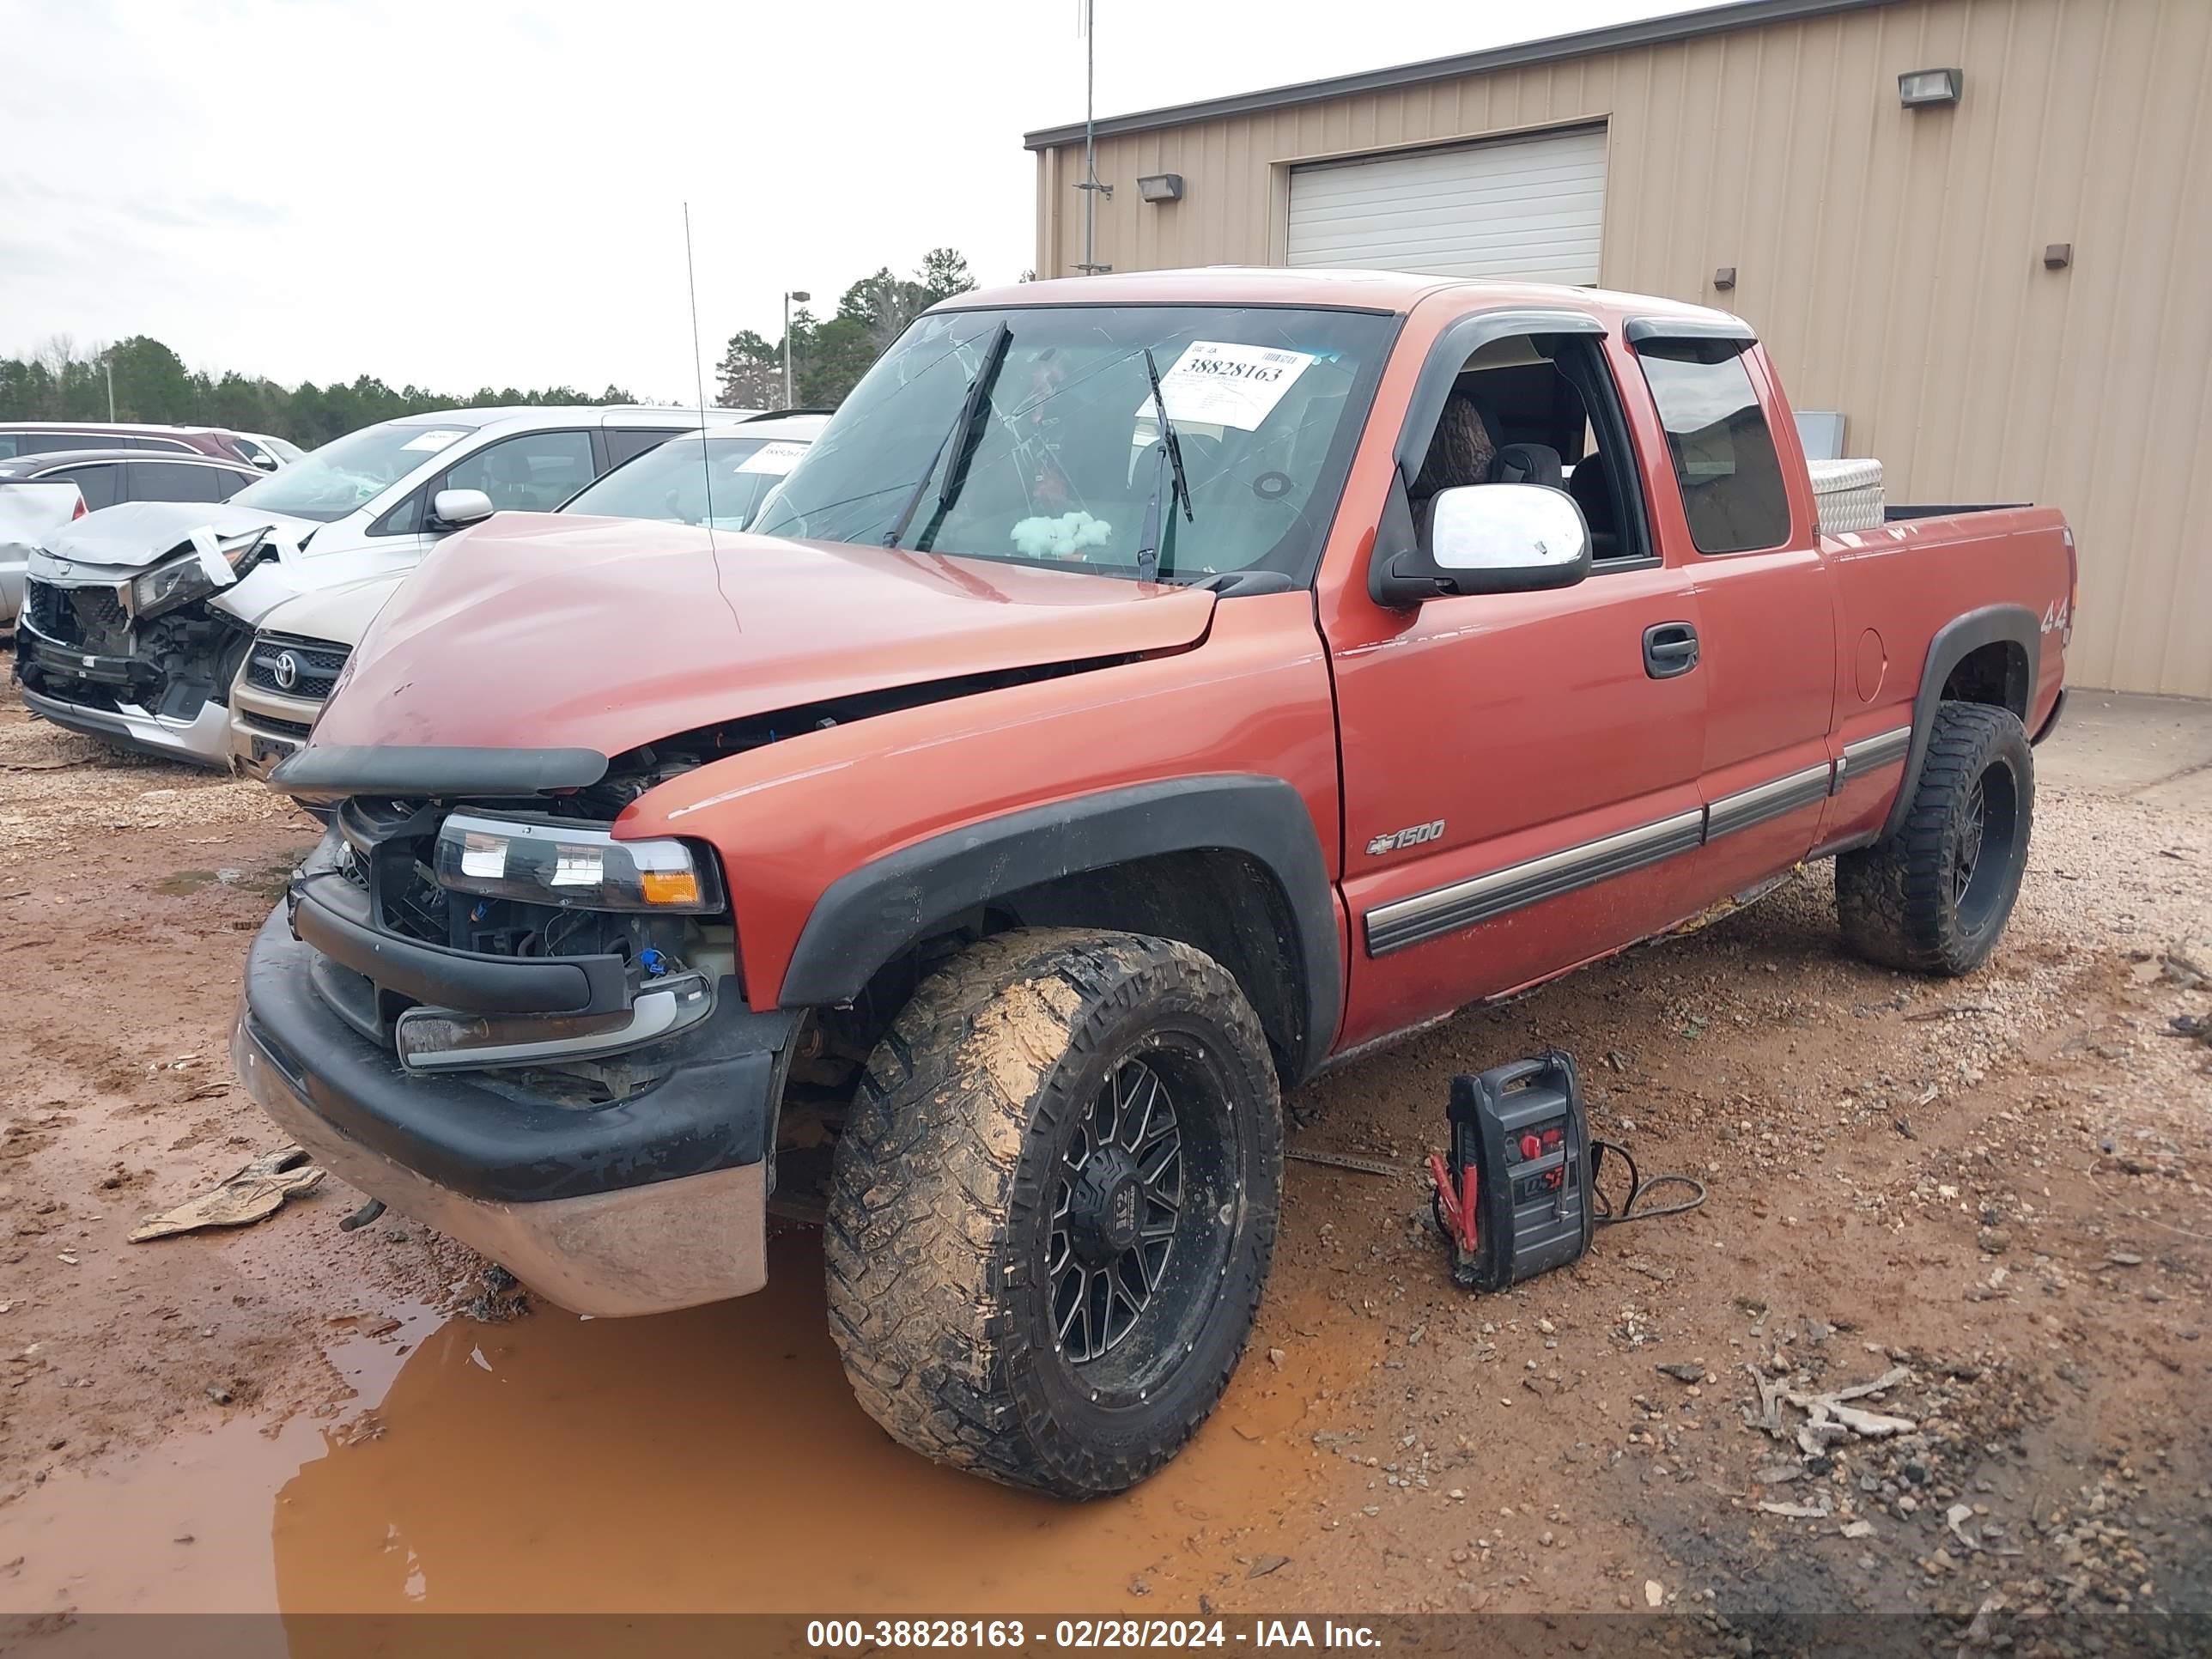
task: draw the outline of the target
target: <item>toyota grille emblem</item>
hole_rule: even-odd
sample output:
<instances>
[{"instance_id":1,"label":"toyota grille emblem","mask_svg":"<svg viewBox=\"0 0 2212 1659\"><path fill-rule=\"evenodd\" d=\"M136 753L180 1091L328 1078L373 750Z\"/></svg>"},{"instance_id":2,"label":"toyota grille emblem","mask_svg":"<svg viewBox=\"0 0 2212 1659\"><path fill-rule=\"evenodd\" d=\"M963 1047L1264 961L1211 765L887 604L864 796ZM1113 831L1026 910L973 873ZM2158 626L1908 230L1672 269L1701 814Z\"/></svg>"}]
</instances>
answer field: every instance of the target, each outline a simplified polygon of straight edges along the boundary
<instances>
[{"instance_id":1,"label":"toyota grille emblem","mask_svg":"<svg viewBox=\"0 0 2212 1659\"><path fill-rule=\"evenodd\" d=\"M300 676L300 666L297 658L289 650L278 653L272 665L272 675L276 687L283 691L292 691L297 685Z\"/></svg>"}]
</instances>

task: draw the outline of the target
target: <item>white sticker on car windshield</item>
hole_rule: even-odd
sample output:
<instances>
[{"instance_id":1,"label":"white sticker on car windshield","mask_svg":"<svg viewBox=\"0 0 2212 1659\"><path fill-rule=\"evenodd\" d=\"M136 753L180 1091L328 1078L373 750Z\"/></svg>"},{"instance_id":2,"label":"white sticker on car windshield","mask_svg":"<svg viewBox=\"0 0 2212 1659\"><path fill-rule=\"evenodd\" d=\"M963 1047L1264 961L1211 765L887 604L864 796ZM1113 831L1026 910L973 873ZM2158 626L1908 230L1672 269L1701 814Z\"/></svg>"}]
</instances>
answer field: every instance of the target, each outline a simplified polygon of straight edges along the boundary
<instances>
[{"instance_id":1,"label":"white sticker on car windshield","mask_svg":"<svg viewBox=\"0 0 2212 1659\"><path fill-rule=\"evenodd\" d=\"M434 452L444 449L467 434L465 429L452 429L436 428L425 431L402 445L403 450L412 452Z\"/></svg>"},{"instance_id":2,"label":"white sticker on car windshield","mask_svg":"<svg viewBox=\"0 0 2212 1659\"><path fill-rule=\"evenodd\" d=\"M788 473L805 451L807 445L792 441L770 441L745 457L735 469L737 472L781 476Z\"/></svg>"},{"instance_id":3,"label":"white sticker on car windshield","mask_svg":"<svg viewBox=\"0 0 2212 1659\"><path fill-rule=\"evenodd\" d=\"M1202 340L1193 342L1161 378L1161 392L1170 419L1179 425L1200 422L1250 431L1261 426L1300 375L1316 360L1311 353ZM1135 412L1142 416L1152 411L1149 395Z\"/></svg>"}]
</instances>

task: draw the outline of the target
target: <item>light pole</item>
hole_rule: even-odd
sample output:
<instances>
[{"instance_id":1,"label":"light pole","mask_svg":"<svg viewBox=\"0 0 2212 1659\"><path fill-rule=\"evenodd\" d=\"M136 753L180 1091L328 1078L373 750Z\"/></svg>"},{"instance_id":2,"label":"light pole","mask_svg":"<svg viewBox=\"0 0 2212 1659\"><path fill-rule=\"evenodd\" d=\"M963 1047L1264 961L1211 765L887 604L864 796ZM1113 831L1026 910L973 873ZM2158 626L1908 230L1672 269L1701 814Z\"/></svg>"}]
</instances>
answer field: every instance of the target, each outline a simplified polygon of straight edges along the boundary
<instances>
[{"instance_id":1,"label":"light pole","mask_svg":"<svg viewBox=\"0 0 2212 1659\"><path fill-rule=\"evenodd\" d=\"M1095 136L1093 113L1095 80L1095 49L1093 29L1095 0L1083 0L1078 24L1086 47L1086 93L1084 161L1085 178L1074 186L1085 194L1084 241L1083 260L1075 267L1085 276L1110 272L1111 265L1096 261L1095 255L1095 207L1101 196L1110 201L1114 187L1098 181L1095 169Z\"/></svg>"},{"instance_id":2,"label":"light pole","mask_svg":"<svg viewBox=\"0 0 2212 1659\"><path fill-rule=\"evenodd\" d=\"M782 343L783 407L789 409L793 404L791 307L793 300L803 305L811 301L811 293L804 290L788 290L784 293L784 326Z\"/></svg>"}]
</instances>

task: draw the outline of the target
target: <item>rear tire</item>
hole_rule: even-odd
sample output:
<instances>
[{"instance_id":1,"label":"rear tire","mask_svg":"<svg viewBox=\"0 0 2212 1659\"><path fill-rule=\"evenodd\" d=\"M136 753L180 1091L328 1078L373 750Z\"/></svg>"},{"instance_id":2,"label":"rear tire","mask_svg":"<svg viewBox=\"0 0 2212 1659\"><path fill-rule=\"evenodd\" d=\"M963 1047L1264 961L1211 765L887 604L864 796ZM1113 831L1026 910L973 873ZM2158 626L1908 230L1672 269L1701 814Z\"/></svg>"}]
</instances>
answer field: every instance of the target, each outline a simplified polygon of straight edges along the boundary
<instances>
[{"instance_id":1,"label":"rear tire","mask_svg":"<svg viewBox=\"0 0 2212 1659\"><path fill-rule=\"evenodd\" d=\"M1170 1459L1212 1410L1243 1353L1269 1264L1281 1186L1281 1126L1277 1078L1257 1017L1231 976L1209 957L1182 943L1130 934L1023 929L975 945L921 986L872 1056L836 1151L825 1244L830 1325L849 1381L864 1409L910 1449L1006 1483L1080 1499L1127 1490Z\"/></svg>"},{"instance_id":2,"label":"rear tire","mask_svg":"<svg viewBox=\"0 0 2212 1659\"><path fill-rule=\"evenodd\" d=\"M2021 722L2008 708L1949 701L1939 705L1920 778L1898 831L1871 846L1838 856L1835 881L1839 919L1846 945L1870 962L1892 968L1939 975L1962 975L1982 963L2002 932L2016 899L2030 843L2033 803L2033 757Z\"/></svg>"}]
</instances>

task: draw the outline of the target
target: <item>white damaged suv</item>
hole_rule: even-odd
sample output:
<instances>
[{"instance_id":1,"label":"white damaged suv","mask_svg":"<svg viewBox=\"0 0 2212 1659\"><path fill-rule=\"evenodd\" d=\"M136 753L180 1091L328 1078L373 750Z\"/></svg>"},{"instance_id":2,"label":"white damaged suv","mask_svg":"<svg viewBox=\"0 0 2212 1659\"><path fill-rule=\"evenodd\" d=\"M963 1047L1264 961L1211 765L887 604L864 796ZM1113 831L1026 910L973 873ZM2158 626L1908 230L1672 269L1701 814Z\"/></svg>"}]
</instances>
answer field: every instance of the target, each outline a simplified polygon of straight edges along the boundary
<instances>
[{"instance_id":1,"label":"white damaged suv","mask_svg":"<svg viewBox=\"0 0 2212 1659\"><path fill-rule=\"evenodd\" d=\"M58 530L29 557L24 603L16 633L16 675L24 702L35 715L133 750L220 768L228 765L230 735L226 698L262 619L279 605L308 592L404 574L462 521L440 516L441 496L477 518L503 508L549 511L604 474L679 433L745 421L754 411L617 406L459 409L383 422L336 440L218 504L135 501L92 513Z\"/></svg>"}]
</instances>

